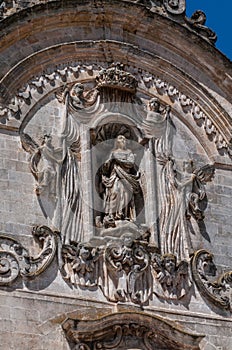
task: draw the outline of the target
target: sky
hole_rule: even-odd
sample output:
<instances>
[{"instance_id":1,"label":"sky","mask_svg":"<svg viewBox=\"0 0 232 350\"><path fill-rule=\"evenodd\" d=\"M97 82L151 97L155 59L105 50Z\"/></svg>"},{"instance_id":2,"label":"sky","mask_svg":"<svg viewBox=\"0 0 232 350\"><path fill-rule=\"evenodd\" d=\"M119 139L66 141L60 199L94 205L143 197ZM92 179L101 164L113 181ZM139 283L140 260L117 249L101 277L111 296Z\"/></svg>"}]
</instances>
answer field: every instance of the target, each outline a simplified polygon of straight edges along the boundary
<instances>
[{"instance_id":1,"label":"sky","mask_svg":"<svg viewBox=\"0 0 232 350\"><path fill-rule=\"evenodd\" d=\"M186 11L188 18L197 10L202 10L206 15L207 19L205 25L211 29L216 33L218 38L215 46L231 60L232 60L232 0L186 0Z\"/></svg>"}]
</instances>

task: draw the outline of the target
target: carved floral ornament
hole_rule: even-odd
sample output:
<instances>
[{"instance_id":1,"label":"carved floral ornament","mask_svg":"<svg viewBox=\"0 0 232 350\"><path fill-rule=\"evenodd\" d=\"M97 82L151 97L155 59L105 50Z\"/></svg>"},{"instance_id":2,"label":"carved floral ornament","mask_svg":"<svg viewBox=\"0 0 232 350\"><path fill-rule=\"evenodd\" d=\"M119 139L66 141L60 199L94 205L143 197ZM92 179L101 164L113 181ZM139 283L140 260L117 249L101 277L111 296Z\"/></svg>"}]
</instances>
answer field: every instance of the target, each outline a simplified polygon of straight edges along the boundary
<instances>
[{"instance_id":1,"label":"carved floral ornament","mask_svg":"<svg viewBox=\"0 0 232 350\"><path fill-rule=\"evenodd\" d=\"M206 16L202 11L197 11L189 18L185 16L186 6L186 0L122 0L122 1L133 3L131 4L135 5L144 6L152 12L164 15L194 31L200 35L209 42L213 44L216 42L217 38L216 34L212 30L205 26ZM0 21L1 21L17 12L21 11L27 8L30 8L39 4L44 4L44 1L39 0L35 1L19 2L11 2L7 0L0 3ZM49 4L49 0L45 1ZM102 7L102 2L100 4Z\"/></svg>"},{"instance_id":2,"label":"carved floral ornament","mask_svg":"<svg viewBox=\"0 0 232 350\"><path fill-rule=\"evenodd\" d=\"M202 295L215 306L227 310L231 310L231 272L227 272L215 282L210 280L212 269L204 269L210 259L213 267L212 256L208 251L194 251L192 236L193 226L196 234L200 234L206 207L206 186L213 178L215 169L213 164L197 165L188 160L184 161L181 169L173 154L173 145L175 137L175 130L169 105L160 102L158 97L152 97L146 106L136 93L138 85L136 77L130 73L125 71L122 65L117 64L100 71L95 81L95 85L85 90L85 85L79 82L65 86L58 90L56 96L61 112L60 128L57 135L44 134L42 142L38 143L29 135L21 131L21 140L23 148L30 154L30 168L36 184L35 191L41 206L48 218L50 228L42 227L35 229L42 241L41 253L35 258L31 257L25 248L13 240L6 237L1 237L2 242L0 246L1 262L0 275L2 285L9 285L20 275L26 278L34 277L45 270L53 259L58 241L59 268L63 277L69 285L78 288L92 290L100 289L107 300L113 302L129 302L140 305L146 305L156 298L165 301L179 303L190 299L195 283ZM55 135L56 143L52 142Z\"/></svg>"}]
</instances>

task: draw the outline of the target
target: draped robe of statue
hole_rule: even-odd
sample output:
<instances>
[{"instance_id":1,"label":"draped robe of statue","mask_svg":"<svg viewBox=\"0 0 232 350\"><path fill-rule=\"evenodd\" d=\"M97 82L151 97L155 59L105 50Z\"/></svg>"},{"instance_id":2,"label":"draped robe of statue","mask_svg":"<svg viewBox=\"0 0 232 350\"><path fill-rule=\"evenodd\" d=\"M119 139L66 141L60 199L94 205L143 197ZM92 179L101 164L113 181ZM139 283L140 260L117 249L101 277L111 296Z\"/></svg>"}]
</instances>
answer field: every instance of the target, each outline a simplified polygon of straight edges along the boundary
<instances>
[{"instance_id":1,"label":"draped robe of statue","mask_svg":"<svg viewBox=\"0 0 232 350\"><path fill-rule=\"evenodd\" d=\"M162 252L164 254L171 253L177 256L178 261L184 260L188 260L191 249L190 234L188 225L187 212L189 204L189 197L192 191L193 182L194 178L194 174L186 173L182 173L181 180L177 180L176 174L174 168L174 163L172 159L168 159L161 172L161 178L163 202L160 221L161 240Z\"/></svg>"},{"instance_id":2,"label":"draped robe of statue","mask_svg":"<svg viewBox=\"0 0 232 350\"><path fill-rule=\"evenodd\" d=\"M74 242L78 242L83 240L83 228L82 205L81 182L81 178L77 155L70 148L74 143L78 144L80 136L79 133L79 124L75 117L71 106L69 102L70 96L69 92L67 92L65 98L65 104L62 119L61 133L60 133L59 138L60 146L53 155L55 167L56 167L56 198L54 212L51 222L52 226L57 230L61 232L62 243L67 244Z\"/></svg>"},{"instance_id":3,"label":"draped robe of statue","mask_svg":"<svg viewBox=\"0 0 232 350\"><path fill-rule=\"evenodd\" d=\"M135 200L134 195L140 191L139 174L135 167L135 157L132 151L123 146L117 146L111 153L109 159L104 163L103 170L102 182L105 187L104 200L104 211L106 216L106 220L126 220L135 221L136 217ZM126 143L125 136L119 135L116 140L116 144L120 142Z\"/></svg>"},{"instance_id":4,"label":"draped robe of statue","mask_svg":"<svg viewBox=\"0 0 232 350\"><path fill-rule=\"evenodd\" d=\"M191 249L191 245L189 228L187 216L186 217L189 205L189 201L192 191L195 175L185 170L181 175L181 179L177 178L176 165L173 157L172 156L172 150L174 127L168 113L165 120L164 119L165 126L163 134L160 138L155 140L155 150L157 161L161 166L159 174L159 178L160 188L159 187L161 209L160 218L160 236L161 250L162 254L174 254L177 258L178 262L182 260L188 260Z\"/></svg>"}]
</instances>

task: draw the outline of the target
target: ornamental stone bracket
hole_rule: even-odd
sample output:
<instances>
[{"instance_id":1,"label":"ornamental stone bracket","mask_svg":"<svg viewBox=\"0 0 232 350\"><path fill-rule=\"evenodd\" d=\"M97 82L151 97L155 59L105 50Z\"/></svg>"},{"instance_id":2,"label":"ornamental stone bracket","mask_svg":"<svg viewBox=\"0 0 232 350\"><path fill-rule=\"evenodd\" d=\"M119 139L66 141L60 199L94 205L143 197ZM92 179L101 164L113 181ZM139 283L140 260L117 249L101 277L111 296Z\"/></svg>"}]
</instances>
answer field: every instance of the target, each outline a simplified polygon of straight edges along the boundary
<instances>
[{"instance_id":1,"label":"ornamental stone bracket","mask_svg":"<svg viewBox=\"0 0 232 350\"><path fill-rule=\"evenodd\" d=\"M51 263L55 255L56 251L57 242L55 233L45 226L38 226L34 227L32 233L34 238L39 242L40 248L40 252L36 257L30 256L28 250L15 240L9 237L4 235L0 235L0 285L5 286L12 285L19 276L23 278L33 278L39 275L46 270Z\"/></svg>"},{"instance_id":2,"label":"ornamental stone bracket","mask_svg":"<svg viewBox=\"0 0 232 350\"><path fill-rule=\"evenodd\" d=\"M95 350L100 349L104 350L109 349L120 350L129 349L152 350L165 350L163 349L176 350L183 349L196 350L200 349L199 345L204 336L202 335L191 333L179 327L172 321L168 321L160 317L137 312L126 312L122 313L118 313L109 315L98 319L90 320L67 319L62 326L66 336L70 344L72 350Z\"/></svg>"},{"instance_id":3,"label":"ornamental stone bracket","mask_svg":"<svg viewBox=\"0 0 232 350\"><path fill-rule=\"evenodd\" d=\"M141 305L146 304L155 296L162 300L179 302L190 293L192 285L188 263L184 261L177 263L176 255L170 254L159 255L157 247L147 242L147 232L133 241L133 234L128 232L123 235L120 241L113 243L112 242L98 248L90 245L90 243L80 243L77 247L71 246L63 246L62 251L63 262L62 273L64 278L69 284L90 290L93 290L95 286L100 288L107 300L114 302L130 302Z\"/></svg>"}]
</instances>

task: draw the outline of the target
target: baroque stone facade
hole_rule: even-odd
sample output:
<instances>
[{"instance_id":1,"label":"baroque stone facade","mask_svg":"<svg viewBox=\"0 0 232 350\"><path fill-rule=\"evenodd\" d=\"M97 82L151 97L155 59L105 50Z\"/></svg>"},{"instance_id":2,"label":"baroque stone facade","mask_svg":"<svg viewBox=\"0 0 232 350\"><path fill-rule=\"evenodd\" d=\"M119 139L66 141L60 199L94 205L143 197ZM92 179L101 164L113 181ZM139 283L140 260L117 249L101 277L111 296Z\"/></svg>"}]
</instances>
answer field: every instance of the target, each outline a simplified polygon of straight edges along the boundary
<instances>
[{"instance_id":1,"label":"baroque stone facade","mask_svg":"<svg viewBox=\"0 0 232 350\"><path fill-rule=\"evenodd\" d=\"M8 349L121 349L175 349L228 350L232 345L230 337L232 301L231 210L232 163L231 132L231 63L213 46L217 35L205 25L205 14L198 10L190 19L185 16L185 1L124 1L87 1L7 2L1 4L1 32L0 121L1 209L0 258L1 344Z\"/></svg>"}]
</instances>

